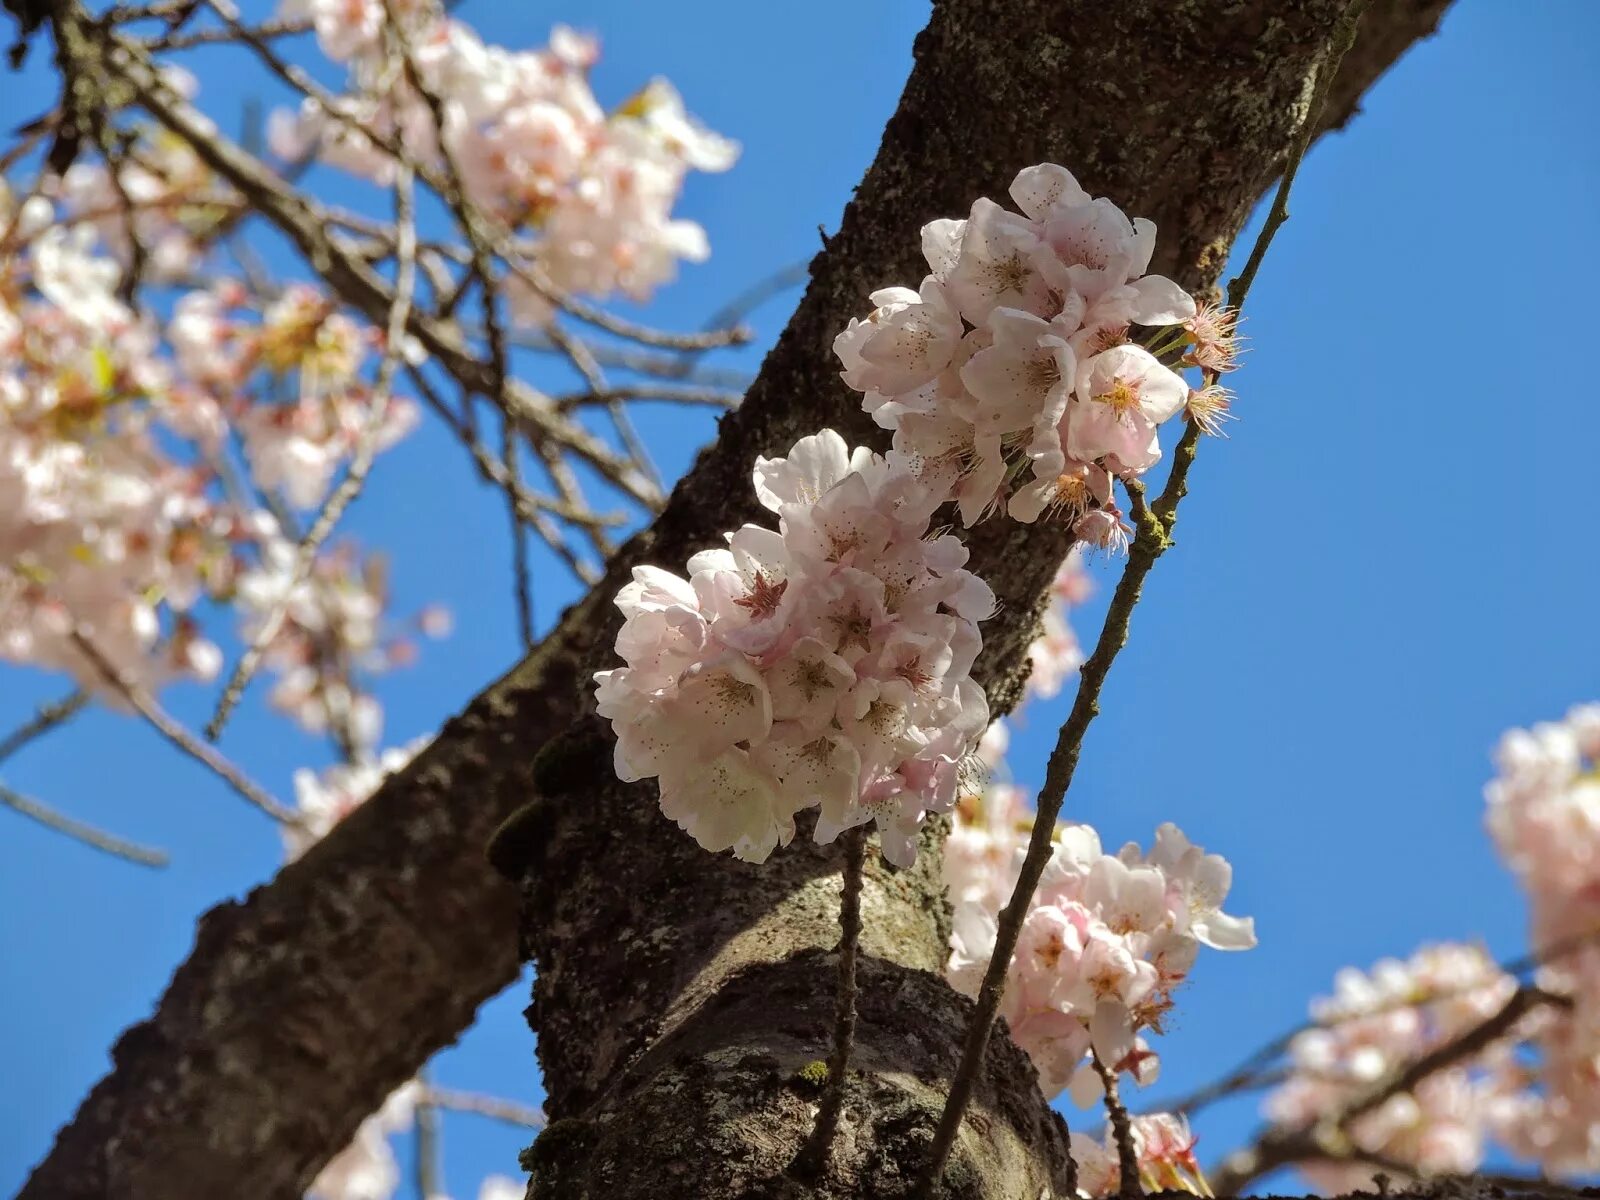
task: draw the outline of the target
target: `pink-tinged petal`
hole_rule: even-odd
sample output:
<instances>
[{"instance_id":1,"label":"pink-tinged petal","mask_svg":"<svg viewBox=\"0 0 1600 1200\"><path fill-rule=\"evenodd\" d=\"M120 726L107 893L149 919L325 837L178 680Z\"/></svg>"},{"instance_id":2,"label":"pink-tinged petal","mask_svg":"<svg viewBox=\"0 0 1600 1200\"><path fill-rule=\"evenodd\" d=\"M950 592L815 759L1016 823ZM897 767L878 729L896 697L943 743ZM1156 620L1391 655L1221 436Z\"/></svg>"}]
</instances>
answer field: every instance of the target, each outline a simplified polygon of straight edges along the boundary
<instances>
[{"instance_id":1,"label":"pink-tinged petal","mask_svg":"<svg viewBox=\"0 0 1600 1200\"><path fill-rule=\"evenodd\" d=\"M1023 169L1014 179L1008 193L1026 215L1036 220L1043 220L1053 208L1059 205L1075 205L1088 203L1091 199L1068 169L1055 164L1045 163Z\"/></svg>"},{"instance_id":2,"label":"pink-tinged petal","mask_svg":"<svg viewBox=\"0 0 1600 1200\"><path fill-rule=\"evenodd\" d=\"M1142 325L1153 326L1177 324L1190 320L1196 313L1197 307L1193 297L1172 280L1159 275L1147 275L1130 283L1135 295L1130 319Z\"/></svg>"},{"instance_id":3,"label":"pink-tinged petal","mask_svg":"<svg viewBox=\"0 0 1600 1200\"><path fill-rule=\"evenodd\" d=\"M959 219L939 219L926 224L921 231L922 252L931 272L941 279L946 278L955 267L959 259L967 222Z\"/></svg>"}]
</instances>

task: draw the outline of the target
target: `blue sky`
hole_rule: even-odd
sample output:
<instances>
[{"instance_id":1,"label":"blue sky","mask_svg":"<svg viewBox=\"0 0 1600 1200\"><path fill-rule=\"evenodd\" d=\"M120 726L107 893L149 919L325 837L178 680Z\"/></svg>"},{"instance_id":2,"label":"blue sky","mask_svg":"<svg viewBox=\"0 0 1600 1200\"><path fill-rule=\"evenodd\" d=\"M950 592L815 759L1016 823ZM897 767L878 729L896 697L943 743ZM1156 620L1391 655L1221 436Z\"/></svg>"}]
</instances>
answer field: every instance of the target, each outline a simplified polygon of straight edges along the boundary
<instances>
[{"instance_id":1,"label":"blue sky","mask_svg":"<svg viewBox=\"0 0 1600 1200\"><path fill-rule=\"evenodd\" d=\"M1600 406L1578 359L1600 257L1599 33L1580 0L1523 5L1461 0L1442 29L1375 90L1353 128L1316 148L1249 304L1250 342L1231 439L1204 446L1172 553L1156 567L1090 737L1066 815L1096 823L1108 844L1147 839L1168 818L1236 864L1232 910L1257 917L1259 950L1203 958L1162 1045L1167 1076L1141 1103L1210 1079L1265 1036L1296 1022L1339 966L1408 952L1427 938L1482 939L1501 957L1524 948L1524 905L1483 835L1481 790L1498 733L1600 696L1594 473ZM136 722L97 712L6 765L6 783L172 853L174 865L158 874L115 863L0 811L0 977L10 1029L0 1053L0 1193L13 1190L107 1063L115 1034L151 1009L204 909L269 877L281 856L275 831ZM601 32L607 44L595 87L611 103L656 73L670 77L705 121L746 145L731 173L691 180L682 210L708 227L715 254L658 297L649 314L671 327L695 327L741 288L815 252L866 166L907 72L925 4L593 3L540 10L468 0L458 10L490 39L525 47L545 38L544 14ZM432 731L516 655L503 508L443 436L429 428L387 454L347 526L367 544L392 549L398 612L441 601L456 612L456 633L386 684L389 744ZM539 1097L523 982L487 1007L482 1023L436 1064L440 1082L533 1101ZM325 751L264 710L258 687L230 731L226 748L281 795L295 766L325 762ZM513 1173L522 1135L465 1115L447 1118L446 1167L451 1194L471 1200L484 1173ZM710 430L709 417L659 408L642 421L665 471L679 473ZM1013 738L1012 769L1021 782L1039 781L1065 700L1031 706ZM16 726L63 683L0 668L0 730ZM1252 1100L1209 1111L1199 1122L1202 1157L1216 1157L1253 1128ZM20 120L53 99L39 47L21 76L0 76L6 111ZM274 94L201 59L202 93L226 126L248 93ZM546 625L575 592L544 556L536 561L539 623ZM752 367L786 320L792 294L753 314L758 345L722 361ZM194 687L173 694L176 710L198 721L210 696ZM1098 601L1076 623L1087 640L1098 626Z\"/></svg>"}]
</instances>

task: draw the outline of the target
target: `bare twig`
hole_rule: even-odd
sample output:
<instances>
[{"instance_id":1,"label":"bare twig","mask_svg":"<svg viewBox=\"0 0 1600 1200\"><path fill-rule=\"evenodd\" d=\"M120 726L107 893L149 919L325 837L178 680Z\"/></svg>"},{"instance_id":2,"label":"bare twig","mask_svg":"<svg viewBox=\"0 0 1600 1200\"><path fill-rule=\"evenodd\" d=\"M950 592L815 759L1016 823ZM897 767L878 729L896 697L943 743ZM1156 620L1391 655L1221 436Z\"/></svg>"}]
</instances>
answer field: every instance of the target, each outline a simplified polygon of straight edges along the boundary
<instances>
[{"instance_id":1,"label":"bare twig","mask_svg":"<svg viewBox=\"0 0 1600 1200\"><path fill-rule=\"evenodd\" d=\"M179 722L167 713L147 691L110 661L82 629L75 627L70 636L73 643L114 691L167 740L179 750L211 771L248 802L281 823L298 826L304 823L304 816L280 802L251 780L233 763L191 733Z\"/></svg>"},{"instance_id":2,"label":"bare twig","mask_svg":"<svg viewBox=\"0 0 1600 1200\"><path fill-rule=\"evenodd\" d=\"M666 383L644 383L552 397L556 410L565 413L586 407L612 404L619 401L650 401L705 406L729 410L737 408L744 398L742 392L722 388Z\"/></svg>"},{"instance_id":3,"label":"bare twig","mask_svg":"<svg viewBox=\"0 0 1600 1200\"><path fill-rule=\"evenodd\" d=\"M83 689L76 689L60 699L40 707L34 716L0 741L0 764L39 737L65 723L86 707L90 700L89 694Z\"/></svg>"},{"instance_id":4,"label":"bare twig","mask_svg":"<svg viewBox=\"0 0 1600 1200\"><path fill-rule=\"evenodd\" d=\"M419 1200L434 1200L442 1196L442 1142L438 1112L432 1100L425 1073L418 1072L422 1087L414 1108L415 1133L414 1138L414 1176Z\"/></svg>"},{"instance_id":5,"label":"bare twig","mask_svg":"<svg viewBox=\"0 0 1600 1200\"><path fill-rule=\"evenodd\" d=\"M789 1167L789 1174L803 1180L814 1179L825 1171L844 1102L857 1017L857 961L861 924L860 896L863 883L865 852L865 826L856 826L841 835L845 857L841 887L839 959L833 1044L828 1063L828 1074L812 1133Z\"/></svg>"},{"instance_id":6,"label":"bare twig","mask_svg":"<svg viewBox=\"0 0 1600 1200\"><path fill-rule=\"evenodd\" d=\"M1172 545L1172 534L1202 430L1192 418L1173 453L1173 464L1161 495L1147 509L1141 489L1129 489L1137 529L1125 568L1114 593L1095 649L1082 668L1074 703L1049 760L1028 847L1012 895L999 917L996 940L980 989L962 1055L917 1193L931 1200L978 1080L1005 986L1005 976L1037 885L1051 854L1055 824L1074 775L1087 730L1098 713L1100 693L1112 664L1126 642L1132 613L1153 564ZM1228 306L1240 311L1268 245L1287 217L1288 192L1317 128L1329 87L1351 42L1367 0L1353 0L1333 30L1327 55L1319 66L1313 96L1304 114L1270 213L1243 271L1228 284Z\"/></svg>"},{"instance_id":7,"label":"bare twig","mask_svg":"<svg viewBox=\"0 0 1600 1200\"><path fill-rule=\"evenodd\" d=\"M614 515L601 515L573 509L564 503L530 493L506 472L504 465L490 454L472 424L467 419L454 415L424 376L413 368L407 370L424 401L450 428L468 449L482 478L504 489L520 518L536 530L543 539L563 560L578 578L591 585L598 580L599 574L592 564L578 557L568 544L560 529L549 518L553 516L579 524L621 524L624 518ZM463 397L469 405L471 397Z\"/></svg>"},{"instance_id":8,"label":"bare twig","mask_svg":"<svg viewBox=\"0 0 1600 1200\"><path fill-rule=\"evenodd\" d=\"M437 1087L430 1084L424 1087L424 1095L434 1107L450 1111L474 1114L524 1128L542 1129L548 1121L542 1108L488 1095Z\"/></svg>"},{"instance_id":9,"label":"bare twig","mask_svg":"<svg viewBox=\"0 0 1600 1200\"><path fill-rule=\"evenodd\" d=\"M168 865L169 859L165 852L129 841L84 822L67 816L35 800L0 784L0 804L49 828L93 848L135 864L158 868Z\"/></svg>"},{"instance_id":10,"label":"bare twig","mask_svg":"<svg viewBox=\"0 0 1600 1200\"><path fill-rule=\"evenodd\" d=\"M535 644L534 625L535 620L527 545L517 497L520 486L520 474L517 461L517 447L510 418L502 413L501 422L501 466L507 481L506 493L510 523L513 581L518 633L525 651L531 650Z\"/></svg>"},{"instance_id":11,"label":"bare twig","mask_svg":"<svg viewBox=\"0 0 1600 1200\"><path fill-rule=\"evenodd\" d=\"M402 358L414 290L416 246L412 174L403 163L398 168L394 191L398 249L396 286L385 333L385 348L376 373L370 410L343 480L331 493L298 545L289 580L229 679L215 713L205 732L208 739L215 741L287 618L295 590L310 576L318 553L351 503L358 497L371 471L390 403L394 376Z\"/></svg>"},{"instance_id":12,"label":"bare twig","mask_svg":"<svg viewBox=\"0 0 1600 1200\"><path fill-rule=\"evenodd\" d=\"M179 51L203 46L250 41L259 42L306 33L312 29L311 23L303 20L273 20L248 28L248 36L239 29L226 27L160 35L146 40L143 45L152 52Z\"/></svg>"},{"instance_id":13,"label":"bare twig","mask_svg":"<svg viewBox=\"0 0 1600 1200\"><path fill-rule=\"evenodd\" d=\"M1344 1024L1403 1009L1425 1007L1469 992L1482 985L1471 983L1442 989L1417 998L1398 998L1371 1009L1346 1013L1324 1020L1307 1020L1275 1037L1253 1051L1235 1067L1219 1079L1181 1097L1153 1102L1148 1111L1181 1113L1189 1115L1220 1099L1238 1092L1276 1085L1285 1079L1285 1069L1271 1065L1291 1047L1297 1037L1308 1031L1337 1028ZM1562 939L1499 964L1498 969L1506 975L1521 977L1541 966L1554 962L1600 939L1600 928L1594 928Z\"/></svg>"},{"instance_id":14,"label":"bare twig","mask_svg":"<svg viewBox=\"0 0 1600 1200\"><path fill-rule=\"evenodd\" d=\"M1103 1084L1103 1098L1117 1151L1119 1167L1119 1195L1122 1200L1141 1200L1143 1194L1139 1174L1138 1158L1129 1114L1121 1099L1115 1070L1105 1065L1097 1054L1091 1053L1092 1066Z\"/></svg>"}]
</instances>

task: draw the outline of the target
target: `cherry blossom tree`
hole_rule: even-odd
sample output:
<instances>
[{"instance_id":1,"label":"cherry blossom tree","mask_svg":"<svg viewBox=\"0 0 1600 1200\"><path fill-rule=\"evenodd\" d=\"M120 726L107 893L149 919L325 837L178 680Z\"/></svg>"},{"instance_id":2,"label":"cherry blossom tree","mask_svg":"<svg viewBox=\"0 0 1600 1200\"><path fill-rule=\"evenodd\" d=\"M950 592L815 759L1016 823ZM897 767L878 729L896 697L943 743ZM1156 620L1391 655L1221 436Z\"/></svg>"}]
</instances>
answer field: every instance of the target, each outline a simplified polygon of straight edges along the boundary
<instances>
[{"instance_id":1,"label":"cherry blossom tree","mask_svg":"<svg viewBox=\"0 0 1600 1200\"><path fill-rule=\"evenodd\" d=\"M1194 460L1235 415L1240 320L1308 149L1443 12L1443 0L1316 0L1290 7L949 0L936 5L898 112L784 334L755 378L730 387L700 356L748 339L736 316L705 332L663 331L617 314L708 254L710 233L675 212L686 176L732 168L740 147L700 124L667 80L604 98L591 85L599 41L558 24L534 51L493 46L434 0L289 0L268 14L213 0L87 7L79 0L11 0L22 53L54 51L61 93L4 155L0 225L0 658L60 674L70 691L0 745L0 761L97 704L137 719L281 825L285 863L272 883L202 919L193 953L23 1190L30 1198L257 1193L386 1200L400 1180L390 1135L414 1127L425 1196L439 1110L469 1111L536 1129L521 1164L487 1164L480 1197L861 1195L1131 1197L1152 1189L1227 1194L1286 1164L1329 1191L1474 1175L1494 1145L1547 1187L1600 1170L1598 904L1600 708L1505 738L1487 799L1490 835L1533 902L1528 958L1496 965L1480 947L1444 942L1339 978L1306 1024L1168 1111L1130 1111L1160 1068L1159 1036L1201 954L1252 948L1253 921L1226 910L1232 868L1169 822L1112 853L1089 825L1064 820L1074 771L1145 584L1171 547ZM506 509L524 659L429 740L394 746L384 739L381 679L449 630L448 612L392 613L380 556L339 531L383 455L423 421L439 422ZM520 955L537 965L532 1010L549 1112L441 1085L426 1063L514 973ZM335 766L295 773L293 802L271 796L224 748L230 715L262 674L274 709L335 749ZM294 93L250 143L225 134L182 62L199 46L222 48ZM629 412L649 400L727 409L716 440L669 492ZM1063 690L1074 698L1037 798L1007 782L1005 714ZM1217 1096L1266 1087L1264 1130L1207 1175L1188 1119ZM539 538L590 591L541 640L534 637L527 541ZM6 807L121 857L152 864L160 854L1 787ZM1098 635L1075 628L1094 554L1118 574ZM191 730L162 703L179 679L215 685L211 720ZM1264 192L1268 215L1237 276L1219 280L1227 248ZM341 205L301 183L313 164L358 182L365 205ZM297 269L277 278L252 249L256 229L291 245Z\"/></svg>"}]
</instances>

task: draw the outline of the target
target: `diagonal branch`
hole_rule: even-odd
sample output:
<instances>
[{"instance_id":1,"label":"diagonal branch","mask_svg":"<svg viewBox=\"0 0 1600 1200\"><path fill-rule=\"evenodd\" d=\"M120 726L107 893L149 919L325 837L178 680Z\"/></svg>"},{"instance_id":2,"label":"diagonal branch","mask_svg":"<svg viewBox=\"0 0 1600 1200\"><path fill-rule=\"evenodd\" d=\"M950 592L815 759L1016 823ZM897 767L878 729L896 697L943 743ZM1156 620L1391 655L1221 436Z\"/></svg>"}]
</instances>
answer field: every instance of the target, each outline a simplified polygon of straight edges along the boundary
<instances>
[{"instance_id":1,"label":"diagonal branch","mask_svg":"<svg viewBox=\"0 0 1600 1200\"><path fill-rule=\"evenodd\" d=\"M38 738L67 722L85 708L90 701L89 693L80 688L69 693L59 700L43 706L26 722L0 741L0 764Z\"/></svg>"},{"instance_id":2,"label":"diagonal branch","mask_svg":"<svg viewBox=\"0 0 1600 1200\"><path fill-rule=\"evenodd\" d=\"M86 822L68 816L36 800L0 784L0 804L80 843L135 864L153 867L165 867L170 857L163 851L145 846L114 835Z\"/></svg>"}]
</instances>

